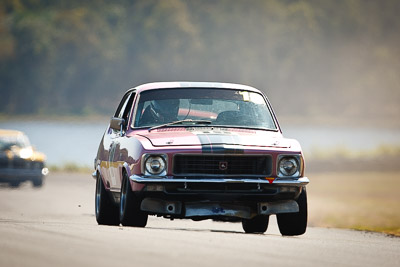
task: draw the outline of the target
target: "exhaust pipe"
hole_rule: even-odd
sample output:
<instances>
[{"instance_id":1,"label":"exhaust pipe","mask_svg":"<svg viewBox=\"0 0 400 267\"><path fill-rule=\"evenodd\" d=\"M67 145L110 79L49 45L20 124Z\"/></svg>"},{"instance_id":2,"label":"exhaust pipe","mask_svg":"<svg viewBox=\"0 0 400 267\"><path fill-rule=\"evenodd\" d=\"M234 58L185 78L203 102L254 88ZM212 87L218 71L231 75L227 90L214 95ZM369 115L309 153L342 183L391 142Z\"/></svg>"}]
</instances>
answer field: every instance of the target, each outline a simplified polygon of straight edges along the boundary
<instances>
[{"instance_id":1,"label":"exhaust pipe","mask_svg":"<svg viewBox=\"0 0 400 267\"><path fill-rule=\"evenodd\" d=\"M166 207L166 212L169 213L175 213L176 207L174 203L168 203Z\"/></svg>"},{"instance_id":2,"label":"exhaust pipe","mask_svg":"<svg viewBox=\"0 0 400 267\"><path fill-rule=\"evenodd\" d=\"M151 213L162 214L180 214L182 211L182 203L177 201L178 202L174 202L168 201L152 198L144 198L141 203L140 207L142 211L146 211Z\"/></svg>"},{"instance_id":3,"label":"exhaust pipe","mask_svg":"<svg viewBox=\"0 0 400 267\"><path fill-rule=\"evenodd\" d=\"M260 205L260 212L261 214L266 213L268 209L268 205L263 203L261 204Z\"/></svg>"},{"instance_id":4,"label":"exhaust pipe","mask_svg":"<svg viewBox=\"0 0 400 267\"><path fill-rule=\"evenodd\" d=\"M284 213L292 213L299 212L299 207L296 201L294 200L285 200L281 201L269 202L258 203L258 214L263 215L277 214Z\"/></svg>"}]
</instances>

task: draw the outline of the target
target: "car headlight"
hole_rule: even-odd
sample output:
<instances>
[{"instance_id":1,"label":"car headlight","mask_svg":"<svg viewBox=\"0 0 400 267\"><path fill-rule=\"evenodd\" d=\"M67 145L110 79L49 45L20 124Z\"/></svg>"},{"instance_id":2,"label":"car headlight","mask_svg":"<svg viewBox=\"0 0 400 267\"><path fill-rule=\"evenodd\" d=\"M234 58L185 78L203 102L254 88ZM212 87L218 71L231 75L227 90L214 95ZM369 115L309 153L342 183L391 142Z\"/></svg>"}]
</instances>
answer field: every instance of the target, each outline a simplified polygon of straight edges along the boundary
<instances>
[{"instance_id":1,"label":"car headlight","mask_svg":"<svg viewBox=\"0 0 400 267\"><path fill-rule=\"evenodd\" d=\"M144 158L144 165L143 163L144 170L144 174L147 175L152 175L165 176L167 172L167 166L166 155L145 155Z\"/></svg>"},{"instance_id":2,"label":"car headlight","mask_svg":"<svg viewBox=\"0 0 400 267\"><path fill-rule=\"evenodd\" d=\"M21 158L23 159L27 159L31 157L32 157L33 153L33 152L32 148L22 148L19 153Z\"/></svg>"},{"instance_id":3,"label":"car headlight","mask_svg":"<svg viewBox=\"0 0 400 267\"><path fill-rule=\"evenodd\" d=\"M278 177L299 177L301 172L301 157L296 155L297 156L281 155L278 162Z\"/></svg>"}]
</instances>

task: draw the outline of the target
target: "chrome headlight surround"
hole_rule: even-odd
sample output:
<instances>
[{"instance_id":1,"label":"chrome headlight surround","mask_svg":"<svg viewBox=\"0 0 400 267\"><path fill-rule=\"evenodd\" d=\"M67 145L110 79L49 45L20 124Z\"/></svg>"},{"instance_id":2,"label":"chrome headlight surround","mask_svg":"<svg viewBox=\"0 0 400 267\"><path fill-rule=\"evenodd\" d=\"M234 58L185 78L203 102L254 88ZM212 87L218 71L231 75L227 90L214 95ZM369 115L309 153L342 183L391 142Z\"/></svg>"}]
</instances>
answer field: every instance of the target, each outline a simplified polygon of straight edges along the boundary
<instances>
[{"instance_id":1,"label":"chrome headlight surround","mask_svg":"<svg viewBox=\"0 0 400 267\"><path fill-rule=\"evenodd\" d=\"M142 173L146 176L166 176L167 174L167 166L168 158L166 154L144 154L142 157Z\"/></svg>"},{"instance_id":2,"label":"chrome headlight surround","mask_svg":"<svg viewBox=\"0 0 400 267\"><path fill-rule=\"evenodd\" d=\"M303 159L301 155L299 154L290 154L286 155L279 155L277 159L277 176L280 178L295 178L300 177L302 172L303 166Z\"/></svg>"}]
</instances>

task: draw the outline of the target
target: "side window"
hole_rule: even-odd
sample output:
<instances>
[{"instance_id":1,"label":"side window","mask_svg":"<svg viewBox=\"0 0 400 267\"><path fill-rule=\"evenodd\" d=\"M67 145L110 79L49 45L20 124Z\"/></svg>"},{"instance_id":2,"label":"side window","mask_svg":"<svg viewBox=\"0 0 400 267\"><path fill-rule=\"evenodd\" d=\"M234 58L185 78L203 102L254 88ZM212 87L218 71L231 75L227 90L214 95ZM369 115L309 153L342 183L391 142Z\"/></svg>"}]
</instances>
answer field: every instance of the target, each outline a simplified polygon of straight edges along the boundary
<instances>
[{"instance_id":1,"label":"side window","mask_svg":"<svg viewBox=\"0 0 400 267\"><path fill-rule=\"evenodd\" d=\"M122 110L124 110L127 103L127 99L128 99L130 94L125 94L123 98L118 106L118 107L114 115L114 117L119 117L119 113L120 114Z\"/></svg>"},{"instance_id":2,"label":"side window","mask_svg":"<svg viewBox=\"0 0 400 267\"><path fill-rule=\"evenodd\" d=\"M131 93L127 100L123 109L121 110L119 115L117 116L124 119L127 121L129 117L131 110L132 110L132 106L135 95L135 93Z\"/></svg>"},{"instance_id":3,"label":"side window","mask_svg":"<svg viewBox=\"0 0 400 267\"><path fill-rule=\"evenodd\" d=\"M132 108L133 101L135 96L135 92L130 92L124 96L119 105L116 112L115 113L114 117L123 118L127 122L130 112Z\"/></svg>"}]
</instances>

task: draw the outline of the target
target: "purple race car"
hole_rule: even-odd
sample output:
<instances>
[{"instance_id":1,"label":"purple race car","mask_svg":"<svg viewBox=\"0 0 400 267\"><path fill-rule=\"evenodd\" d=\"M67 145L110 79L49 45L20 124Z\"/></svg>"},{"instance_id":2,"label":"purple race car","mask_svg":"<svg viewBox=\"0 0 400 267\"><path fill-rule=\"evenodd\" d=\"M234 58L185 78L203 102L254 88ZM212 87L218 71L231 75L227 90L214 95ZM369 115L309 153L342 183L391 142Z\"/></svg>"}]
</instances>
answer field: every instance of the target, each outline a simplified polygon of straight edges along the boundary
<instances>
[{"instance_id":1,"label":"purple race car","mask_svg":"<svg viewBox=\"0 0 400 267\"><path fill-rule=\"evenodd\" d=\"M241 220L245 233L264 233L268 227L269 215L276 214L279 228L282 235L300 235L305 233L307 225L307 196L305 186L310 182L304 175L304 160L300 145L296 140L283 138L280 127L267 98L257 89L244 85L221 83L183 82L168 82L145 84L128 90L123 97L102 138L94 164L95 171L92 176L97 179L95 201L95 213L98 224L145 227L149 214L169 218L189 218L195 220L211 219L229 221Z\"/></svg>"}]
</instances>

